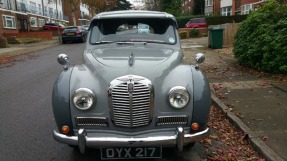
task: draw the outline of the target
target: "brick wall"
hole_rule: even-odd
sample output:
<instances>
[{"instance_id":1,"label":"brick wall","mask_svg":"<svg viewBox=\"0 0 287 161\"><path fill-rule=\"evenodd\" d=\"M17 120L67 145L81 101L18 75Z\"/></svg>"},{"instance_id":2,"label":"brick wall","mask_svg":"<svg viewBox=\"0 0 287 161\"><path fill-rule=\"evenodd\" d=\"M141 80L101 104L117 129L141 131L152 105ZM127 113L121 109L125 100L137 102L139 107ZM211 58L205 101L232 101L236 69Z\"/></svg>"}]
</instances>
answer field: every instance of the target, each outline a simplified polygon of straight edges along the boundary
<instances>
[{"instance_id":1,"label":"brick wall","mask_svg":"<svg viewBox=\"0 0 287 161\"><path fill-rule=\"evenodd\" d=\"M214 5L213 3L214 7L213 5L214 9L214 13L212 14L216 15L220 15L221 11L220 6L220 0L214 0Z\"/></svg>"},{"instance_id":2,"label":"brick wall","mask_svg":"<svg viewBox=\"0 0 287 161\"><path fill-rule=\"evenodd\" d=\"M52 32L44 31L46 32L30 32L14 33L4 33L3 36L6 37L28 37L35 38L50 39L50 41L53 37Z\"/></svg>"}]
</instances>

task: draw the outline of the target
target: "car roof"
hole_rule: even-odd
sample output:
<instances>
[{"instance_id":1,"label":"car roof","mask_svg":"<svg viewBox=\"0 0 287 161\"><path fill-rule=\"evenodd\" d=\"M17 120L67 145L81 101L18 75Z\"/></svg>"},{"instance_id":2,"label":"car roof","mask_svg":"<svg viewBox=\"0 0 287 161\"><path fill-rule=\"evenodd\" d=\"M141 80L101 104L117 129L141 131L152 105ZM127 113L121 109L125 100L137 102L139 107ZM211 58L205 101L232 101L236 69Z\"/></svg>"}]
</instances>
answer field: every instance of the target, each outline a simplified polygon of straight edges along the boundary
<instances>
[{"instance_id":1,"label":"car roof","mask_svg":"<svg viewBox=\"0 0 287 161\"><path fill-rule=\"evenodd\" d=\"M140 17L145 18L168 18L173 19L175 20L174 16L165 12L152 11L138 10L126 10L124 11L119 11L103 12L96 15L93 19L101 19L118 18L136 18Z\"/></svg>"}]
</instances>

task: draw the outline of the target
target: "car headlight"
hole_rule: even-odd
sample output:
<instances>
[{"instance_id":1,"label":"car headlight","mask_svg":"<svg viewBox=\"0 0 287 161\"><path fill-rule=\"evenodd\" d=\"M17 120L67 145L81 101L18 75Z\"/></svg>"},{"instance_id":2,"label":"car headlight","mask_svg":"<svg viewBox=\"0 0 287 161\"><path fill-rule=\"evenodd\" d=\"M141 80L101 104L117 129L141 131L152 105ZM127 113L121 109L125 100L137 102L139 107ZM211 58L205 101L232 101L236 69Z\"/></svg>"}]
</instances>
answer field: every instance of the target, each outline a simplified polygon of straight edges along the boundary
<instances>
[{"instance_id":1,"label":"car headlight","mask_svg":"<svg viewBox=\"0 0 287 161\"><path fill-rule=\"evenodd\" d=\"M186 88L181 86L176 86L172 88L171 88L169 92L168 99L171 106L177 109L180 109L184 107L188 104L190 97L188 92Z\"/></svg>"},{"instance_id":2,"label":"car headlight","mask_svg":"<svg viewBox=\"0 0 287 161\"><path fill-rule=\"evenodd\" d=\"M87 88L80 88L76 90L72 98L73 103L75 106L77 108L81 110L87 110L91 108L95 103L96 99L95 96L91 90Z\"/></svg>"}]
</instances>

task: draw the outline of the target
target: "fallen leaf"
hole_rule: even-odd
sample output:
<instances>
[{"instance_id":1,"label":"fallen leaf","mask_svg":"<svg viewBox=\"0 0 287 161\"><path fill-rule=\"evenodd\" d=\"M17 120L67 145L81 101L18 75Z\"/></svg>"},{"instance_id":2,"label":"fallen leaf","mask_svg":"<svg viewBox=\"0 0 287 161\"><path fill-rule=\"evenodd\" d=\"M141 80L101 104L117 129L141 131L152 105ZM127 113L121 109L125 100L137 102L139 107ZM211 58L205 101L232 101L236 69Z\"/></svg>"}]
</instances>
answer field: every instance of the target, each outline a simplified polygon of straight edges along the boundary
<instances>
[{"instance_id":1,"label":"fallen leaf","mask_svg":"<svg viewBox=\"0 0 287 161\"><path fill-rule=\"evenodd\" d=\"M266 136L263 136L262 139L264 141L268 141L270 139Z\"/></svg>"},{"instance_id":2,"label":"fallen leaf","mask_svg":"<svg viewBox=\"0 0 287 161\"><path fill-rule=\"evenodd\" d=\"M211 134L209 137L209 138L214 139L218 139L218 136L215 134Z\"/></svg>"}]
</instances>

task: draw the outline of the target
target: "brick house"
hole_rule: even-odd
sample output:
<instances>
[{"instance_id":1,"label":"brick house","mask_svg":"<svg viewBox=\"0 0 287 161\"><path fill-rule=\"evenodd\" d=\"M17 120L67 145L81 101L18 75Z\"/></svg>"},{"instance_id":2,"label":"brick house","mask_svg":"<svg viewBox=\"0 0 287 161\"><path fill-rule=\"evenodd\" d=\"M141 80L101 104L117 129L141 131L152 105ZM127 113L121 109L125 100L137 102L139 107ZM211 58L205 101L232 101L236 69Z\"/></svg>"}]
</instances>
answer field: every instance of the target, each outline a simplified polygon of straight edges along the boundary
<instances>
[{"instance_id":1,"label":"brick house","mask_svg":"<svg viewBox=\"0 0 287 161\"><path fill-rule=\"evenodd\" d=\"M0 0L0 37L3 37L3 34L14 33L29 32L42 31L43 25L47 22L56 22L63 23L69 25L73 25L70 9L69 5L63 4L61 0L6 0ZM89 13L88 6L81 3L81 0L78 0L77 3L75 15L76 19L76 25L84 25L88 24L91 17Z\"/></svg>"},{"instance_id":2,"label":"brick house","mask_svg":"<svg viewBox=\"0 0 287 161\"><path fill-rule=\"evenodd\" d=\"M205 5L204 14L207 15L222 15L227 16L241 14L241 15L245 14L249 14L250 11L255 10L258 8L260 8L267 0L205 0ZM182 4L182 11L183 13L187 13L191 15L192 8L194 1L195 0L184 0ZM287 0L282 0L282 2L287 4Z\"/></svg>"},{"instance_id":3,"label":"brick house","mask_svg":"<svg viewBox=\"0 0 287 161\"><path fill-rule=\"evenodd\" d=\"M220 15L220 1L222 0L205 0L205 15Z\"/></svg>"},{"instance_id":4,"label":"brick house","mask_svg":"<svg viewBox=\"0 0 287 161\"><path fill-rule=\"evenodd\" d=\"M43 26L45 22L68 22L63 19L62 5L61 0L58 0L57 3L51 0L0 0L0 37L3 37L3 34L14 33L26 32L41 31Z\"/></svg>"},{"instance_id":5,"label":"brick house","mask_svg":"<svg viewBox=\"0 0 287 161\"><path fill-rule=\"evenodd\" d=\"M192 9L193 3L194 0L183 0L182 3L182 14L191 14L192 13Z\"/></svg>"}]
</instances>

